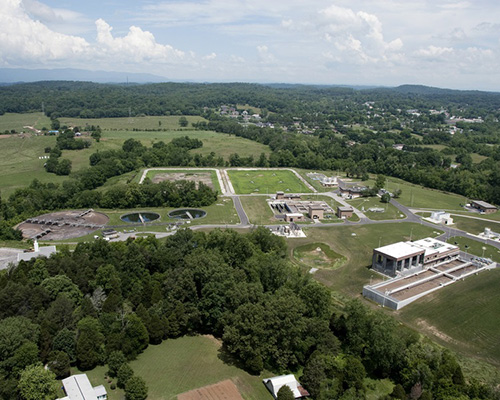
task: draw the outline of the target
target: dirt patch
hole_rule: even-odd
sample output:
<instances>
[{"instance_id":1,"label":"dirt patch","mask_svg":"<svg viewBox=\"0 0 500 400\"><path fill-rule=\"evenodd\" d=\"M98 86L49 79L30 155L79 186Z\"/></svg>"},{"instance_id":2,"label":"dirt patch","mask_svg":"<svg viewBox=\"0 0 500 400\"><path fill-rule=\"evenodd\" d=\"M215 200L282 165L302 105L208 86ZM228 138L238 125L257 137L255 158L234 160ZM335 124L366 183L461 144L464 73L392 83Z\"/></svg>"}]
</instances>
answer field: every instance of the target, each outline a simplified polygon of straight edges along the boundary
<instances>
[{"instance_id":1,"label":"dirt patch","mask_svg":"<svg viewBox=\"0 0 500 400\"><path fill-rule=\"evenodd\" d=\"M243 398L239 392L235 384L230 380L225 380L218 383L189 391L179 395L177 397L178 400L243 400Z\"/></svg>"},{"instance_id":2,"label":"dirt patch","mask_svg":"<svg viewBox=\"0 0 500 400\"><path fill-rule=\"evenodd\" d=\"M5 134L1 134L0 137L0 139L9 138L9 137L13 137L15 135Z\"/></svg>"},{"instance_id":3,"label":"dirt patch","mask_svg":"<svg viewBox=\"0 0 500 400\"><path fill-rule=\"evenodd\" d=\"M24 238L36 238L44 240L61 240L74 238L84 236L91 233L107 224L109 218L104 214L103 214L90 209L86 210L74 210L57 212L46 214L31 218L18 225L17 229L21 230Z\"/></svg>"},{"instance_id":4,"label":"dirt patch","mask_svg":"<svg viewBox=\"0 0 500 400\"><path fill-rule=\"evenodd\" d=\"M155 175L152 179L152 183L159 183L165 181L176 182L174 181L184 180L194 182L196 183L196 187L197 189L200 181L212 189L215 189L212 180L212 176L210 172L168 172L166 173L159 173Z\"/></svg>"},{"instance_id":5,"label":"dirt patch","mask_svg":"<svg viewBox=\"0 0 500 400\"><path fill-rule=\"evenodd\" d=\"M456 340L442 332L440 330L433 326L429 324L426 320L422 319L418 319L415 321L418 327L423 330L430 333L440 339L446 342L451 343L458 343Z\"/></svg>"},{"instance_id":6,"label":"dirt patch","mask_svg":"<svg viewBox=\"0 0 500 400\"><path fill-rule=\"evenodd\" d=\"M207 338L217 345L219 348L222 346L222 341L216 338L212 335L208 334L204 335L202 335L202 336Z\"/></svg>"}]
</instances>

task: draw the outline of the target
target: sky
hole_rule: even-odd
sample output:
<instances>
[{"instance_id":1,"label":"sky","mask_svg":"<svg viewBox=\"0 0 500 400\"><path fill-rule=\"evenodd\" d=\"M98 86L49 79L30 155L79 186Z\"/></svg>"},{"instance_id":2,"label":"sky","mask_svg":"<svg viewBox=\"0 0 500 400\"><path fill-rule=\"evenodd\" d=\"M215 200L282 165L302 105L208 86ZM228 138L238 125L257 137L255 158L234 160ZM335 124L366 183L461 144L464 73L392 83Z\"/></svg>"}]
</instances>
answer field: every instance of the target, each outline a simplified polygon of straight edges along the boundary
<instances>
[{"instance_id":1,"label":"sky","mask_svg":"<svg viewBox=\"0 0 500 400\"><path fill-rule=\"evenodd\" d=\"M496 0L370 0L160 0L0 0L0 68L17 68L40 69L69 68L155 74L169 79L210 82L275 82L344 85L369 85L396 86L402 84L421 84L446 88L500 91L500 1Z\"/></svg>"}]
</instances>

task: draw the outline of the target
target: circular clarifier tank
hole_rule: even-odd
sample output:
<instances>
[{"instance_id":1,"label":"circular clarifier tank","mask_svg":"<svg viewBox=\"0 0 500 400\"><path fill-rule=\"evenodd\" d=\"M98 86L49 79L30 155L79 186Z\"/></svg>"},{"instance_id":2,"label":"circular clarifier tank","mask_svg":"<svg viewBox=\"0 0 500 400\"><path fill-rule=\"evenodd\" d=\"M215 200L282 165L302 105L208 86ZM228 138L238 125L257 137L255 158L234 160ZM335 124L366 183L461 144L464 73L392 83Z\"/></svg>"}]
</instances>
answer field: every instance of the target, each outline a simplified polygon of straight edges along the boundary
<instances>
[{"instance_id":1,"label":"circular clarifier tank","mask_svg":"<svg viewBox=\"0 0 500 400\"><path fill-rule=\"evenodd\" d=\"M135 212L133 213L129 213L122 216L120 218L122 221L130 223L144 223L154 221L160 218L160 214L153 212Z\"/></svg>"},{"instance_id":2,"label":"circular clarifier tank","mask_svg":"<svg viewBox=\"0 0 500 400\"><path fill-rule=\"evenodd\" d=\"M197 219L206 216L206 212L204 210L198 209L178 209L170 212L168 215L171 218L187 220Z\"/></svg>"}]
</instances>

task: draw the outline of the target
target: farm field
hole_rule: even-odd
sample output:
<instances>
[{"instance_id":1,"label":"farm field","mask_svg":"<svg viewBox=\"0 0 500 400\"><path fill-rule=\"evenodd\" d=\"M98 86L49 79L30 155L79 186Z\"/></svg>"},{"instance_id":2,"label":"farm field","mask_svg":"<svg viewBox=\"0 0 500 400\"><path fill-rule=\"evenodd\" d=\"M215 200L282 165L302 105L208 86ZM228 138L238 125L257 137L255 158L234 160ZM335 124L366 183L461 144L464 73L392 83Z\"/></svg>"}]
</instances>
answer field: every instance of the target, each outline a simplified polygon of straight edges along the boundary
<instances>
[{"instance_id":1,"label":"farm field","mask_svg":"<svg viewBox=\"0 0 500 400\"><path fill-rule=\"evenodd\" d=\"M398 314L402 321L415 328L424 332L439 342L457 351L485 360L499 367L500 363L500 330L498 326L498 311L500 307L500 292L498 288L500 281L500 270L491 270L458 282L444 289L427 296L401 310Z\"/></svg>"},{"instance_id":2,"label":"farm field","mask_svg":"<svg viewBox=\"0 0 500 400\"><path fill-rule=\"evenodd\" d=\"M200 149L190 150L194 153L208 154L212 151L226 159L233 153L237 151L240 156L245 157L252 155L257 157L261 152L270 153L269 147L246 139L214 132L188 131L154 132L118 131L105 131L100 142L92 140L92 144L89 148L80 150L63 150L61 159L71 159L73 172L89 167L89 156L95 152L121 148L124 141L130 138L136 139L149 146L155 141L161 140L168 142L176 137L187 136L198 138L204 142L204 146ZM45 171L43 167L45 161L37 157L48 155L43 151L47 147L53 147L56 143L56 136L35 136L23 138L13 134L13 136L0 138L0 166L2 170L2 178L0 182L0 190L3 196L7 197L18 188L28 186L35 178L44 183L60 183L69 178L66 176L59 176Z\"/></svg>"},{"instance_id":3,"label":"farm field","mask_svg":"<svg viewBox=\"0 0 500 400\"><path fill-rule=\"evenodd\" d=\"M357 209L362 211L364 207L364 212L367 217L373 220L382 220L403 219L407 217L399 211L396 207L389 203L382 203L380 198L376 196L377 197L373 197L363 198L363 197L351 200L347 200L347 202ZM386 211L382 212L373 212L369 211L369 208L382 208Z\"/></svg>"},{"instance_id":4,"label":"farm field","mask_svg":"<svg viewBox=\"0 0 500 400\"><path fill-rule=\"evenodd\" d=\"M41 112L35 113L6 113L0 116L0 134L7 130L10 131L14 129L17 132L30 132L29 129L24 128L24 126L32 126L37 129L41 129L45 127L50 130L51 123L50 119Z\"/></svg>"},{"instance_id":5,"label":"farm field","mask_svg":"<svg viewBox=\"0 0 500 400\"><path fill-rule=\"evenodd\" d=\"M460 205L467 203L467 199L463 196L426 188L419 186L394 178L387 178L386 189L392 192L398 189L402 189L402 195L396 200L400 203L411 208L424 208L435 210L463 211L463 207Z\"/></svg>"},{"instance_id":6,"label":"farm field","mask_svg":"<svg viewBox=\"0 0 500 400\"><path fill-rule=\"evenodd\" d=\"M228 174L231 180L233 186L237 194L250 194L254 193L267 194L274 194L278 191L282 191L288 193L306 193L310 191L303 182L298 179L293 172L286 170L227 170Z\"/></svg>"},{"instance_id":7,"label":"farm field","mask_svg":"<svg viewBox=\"0 0 500 400\"><path fill-rule=\"evenodd\" d=\"M371 264L373 248L404 240L409 240L411 235L414 241L428 236L433 237L437 236L436 232L441 233L434 229L418 224L402 222L391 224L378 224L354 226L336 226L313 229L304 228L308 238L295 239L287 241L289 248L289 257L292 258L295 248L311 243L324 243L337 253L345 257L346 261L342 266L334 270L324 269L317 271L314 275L315 279L332 289L346 295L357 297L361 295L363 285L368 284L373 277L373 284L377 279L381 279L378 274L369 270Z\"/></svg>"},{"instance_id":8,"label":"farm field","mask_svg":"<svg viewBox=\"0 0 500 400\"><path fill-rule=\"evenodd\" d=\"M45 160L38 157L47 155L44 151L45 147L50 147L55 145L55 136L41 136L21 138L16 135L11 137L0 138L0 167L2 171L2 177L0 180L0 190L3 197L6 198L13 193L15 189L27 186L36 178L43 183L51 182L60 183L69 178L47 173L44 168Z\"/></svg>"},{"instance_id":9,"label":"farm field","mask_svg":"<svg viewBox=\"0 0 500 400\"><path fill-rule=\"evenodd\" d=\"M234 366L224 363L220 357L220 344L215 338L204 336L186 336L176 339L169 339L158 345L151 345L135 360L130 363L135 374L144 378L149 388L149 394L148 399L155 400L175 400L177 395L193 389L216 383L223 380L230 379L234 382L245 400L254 400L271 399L271 396L263 384L261 379L271 375L268 373L261 376L253 376Z\"/></svg>"},{"instance_id":10,"label":"farm field","mask_svg":"<svg viewBox=\"0 0 500 400\"><path fill-rule=\"evenodd\" d=\"M89 119L61 117L59 119L61 125L72 126L77 126L84 130L86 125L100 126L102 130L160 130L185 129L180 127L179 122L180 115L178 116L140 116L116 118L93 118ZM188 121L189 125L204 120L204 118L197 116L184 116Z\"/></svg>"},{"instance_id":11,"label":"farm field","mask_svg":"<svg viewBox=\"0 0 500 400\"><path fill-rule=\"evenodd\" d=\"M189 130L183 131L131 131L111 130L102 132L102 137L99 143L93 142L91 147L77 151L63 151L62 157L71 159L73 164L73 170L77 170L89 165L89 159L90 155L97 151L112 150L120 149L126 139L135 139L141 141L142 145L151 146L154 142L163 141L166 143L170 142L174 138L186 136L198 139L203 141L203 148L190 150L192 154L208 155L212 152L228 161L230 154L237 153L242 157L254 156L256 159L261 153L270 154L269 147L253 141L231 135L214 132Z\"/></svg>"}]
</instances>

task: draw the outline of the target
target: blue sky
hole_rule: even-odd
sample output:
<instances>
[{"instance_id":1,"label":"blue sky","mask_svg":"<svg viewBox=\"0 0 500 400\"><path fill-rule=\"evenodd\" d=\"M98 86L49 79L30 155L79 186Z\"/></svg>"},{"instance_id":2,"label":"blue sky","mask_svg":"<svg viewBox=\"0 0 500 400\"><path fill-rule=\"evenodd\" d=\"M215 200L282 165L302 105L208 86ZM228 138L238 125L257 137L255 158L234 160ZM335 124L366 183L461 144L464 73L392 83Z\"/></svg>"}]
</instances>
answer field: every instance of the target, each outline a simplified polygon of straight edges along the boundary
<instances>
[{"instance_id":1,"label":"blue sky","mask_svg":"<svg viewBox=\"0 0 500 400\"><path fill-rule=\"evenodd\" d=\"M146 72L178 80L310 83L331 84L385 85L392 86L406 83L463 89L500 90L500 3L496 0L433 1L421 0L334 0L188 0L143 1L93 0L0 0L0 66L12 68L75 68L127 72Z\"/></svg>"}]
</instances>

